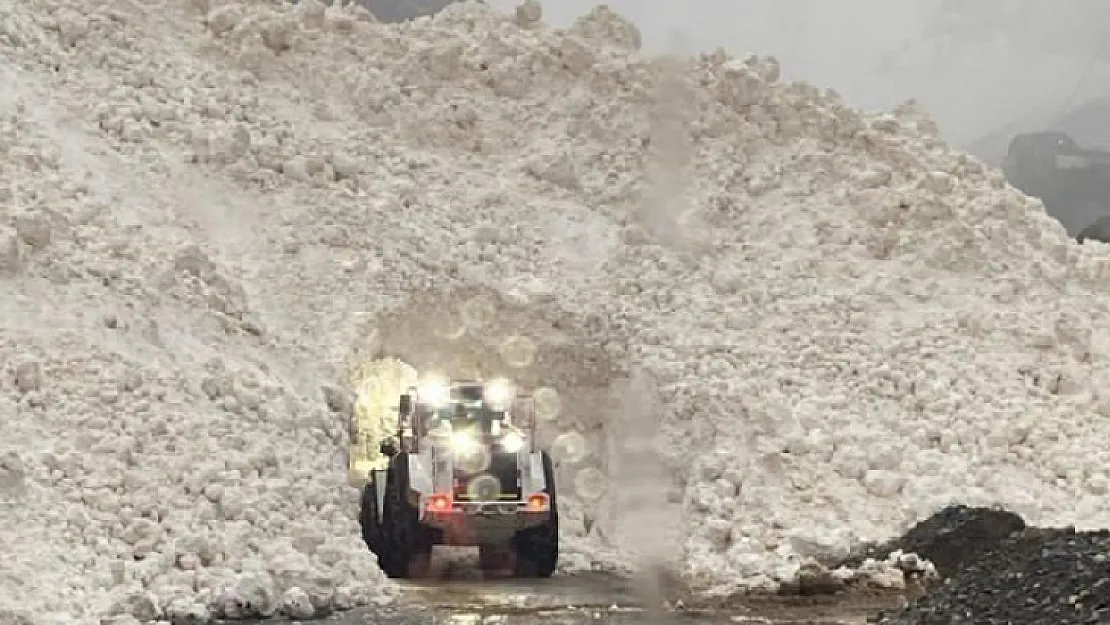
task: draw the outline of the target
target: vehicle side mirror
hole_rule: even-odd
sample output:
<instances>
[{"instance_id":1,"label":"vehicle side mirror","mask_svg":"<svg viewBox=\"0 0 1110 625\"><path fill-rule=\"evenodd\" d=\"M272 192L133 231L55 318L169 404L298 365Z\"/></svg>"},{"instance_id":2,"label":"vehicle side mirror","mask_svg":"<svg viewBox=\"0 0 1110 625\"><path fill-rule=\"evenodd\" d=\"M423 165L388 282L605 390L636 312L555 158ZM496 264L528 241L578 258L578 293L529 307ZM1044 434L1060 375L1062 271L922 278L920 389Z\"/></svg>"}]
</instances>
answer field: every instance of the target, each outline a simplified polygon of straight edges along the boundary
<instances>
[{"instance_id":1,"label":"vehicle side mirror","mask_svg":"<svg viewBox=\"0 0 1110 625\"><path fill-rule=\"evenodd\" d=\"M399 406L399 412L401 416L407 416L411 414L412 410L412 396L408 393L400 395Z\"/></svg>"}]
</instances>

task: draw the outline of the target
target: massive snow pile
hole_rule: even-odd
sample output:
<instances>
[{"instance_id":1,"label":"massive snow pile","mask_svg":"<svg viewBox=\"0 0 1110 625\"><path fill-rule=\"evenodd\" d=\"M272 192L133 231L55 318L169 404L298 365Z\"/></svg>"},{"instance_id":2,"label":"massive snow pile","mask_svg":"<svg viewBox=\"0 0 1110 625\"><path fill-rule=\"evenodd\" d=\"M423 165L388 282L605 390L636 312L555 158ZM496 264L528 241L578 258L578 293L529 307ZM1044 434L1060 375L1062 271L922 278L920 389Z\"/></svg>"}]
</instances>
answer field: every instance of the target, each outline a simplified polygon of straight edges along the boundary
<instances>
[{"instance_id":1,"label":"massive snow pile","mask_svg":"<svg viewBox=\"0 0 1110 625\"><path fill-rule=\"evenodd\" d=\"M263 331L241 285L245 271L212 259L192 242L201 234L188 216L172 213L206 201L201 183L169 161L144 163L143 156L84 132L70 118L81 100L55 102L36 79L5 65L2 79L6 87L0 107L0 185L5 215L0 229L4 291L0 353L4 364L0 474L0 537L5 553L0 566L0 622L14 622L20 612L51 622L72 622L67 615L128 614L146 620L161 616L202 619L214 611L232 617L272 613L282 607L302 614L387 597L391 591L359 537L340 456L346 424L327 413L318 388L294 371L313 365L294 358Z\"/></svg>"},{"instance_id":2,"label":"massive snow pile","mask_svg":"<svg viewBox=\"0 0 1110 625\"><path fill-rule=\"evenodd\" d=\"M86 616L125 611L144 619L172 612L267 612L284 602L291 613L387 596L389 588L359 541L345 468L346 423L326 409L319 385L336 381L374 316L402 305L408 292L474 286L504 291L518 304L577 318L612 364L642 372L664 418L667 459L686 479L686 574L699 585L723 591L791 578L807 556L844 554L855 540L880 540L953 500L1006 503L1034 523L1108 523L1107 312L1105 247L1069 245L1062 229L975 160L948 150L916 110L865 118L809 85L779 85L773 59L639 59L637 30L600 8L563 33L542 29L534 2L507 17L467 3L410 24L379 26L358 11L300 2L20 0L0 9L4 80L0 126L0 258L5 288L0 343L4 365L0 609Z\"/></svg>"}]
</instances>

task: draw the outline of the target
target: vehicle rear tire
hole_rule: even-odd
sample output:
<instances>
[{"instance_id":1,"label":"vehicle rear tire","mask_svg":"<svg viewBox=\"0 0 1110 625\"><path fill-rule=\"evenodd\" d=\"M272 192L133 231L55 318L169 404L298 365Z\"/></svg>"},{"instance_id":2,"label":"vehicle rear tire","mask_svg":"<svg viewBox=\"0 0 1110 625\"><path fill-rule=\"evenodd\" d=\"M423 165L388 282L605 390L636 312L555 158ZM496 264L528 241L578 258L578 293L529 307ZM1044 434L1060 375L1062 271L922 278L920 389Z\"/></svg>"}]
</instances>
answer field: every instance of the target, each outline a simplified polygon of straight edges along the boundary
<instances>
[{"instance_id":1,"label":"vehicle rear tire","mask_svg":"<svg viewBox=\"0 0 1110 625\"><path fill-rule=\"evenodd\" d=\"M392 458L388 472L382 514L382 552L379 556L379 564L388 577L396 579L422 577L427 575L430 565L432 543L428 534L419 521L419 511L408 499L409 490L408 453L401 452Z\"/></svg>"},{"instance_id":2,"label":"vehicle rear tire","mask_svg":"<svg viewBox=\"0 0 1110 625\"><path fill-rule=\"evenodd\" d=\"M370 480L363 489L361 499L359 519L362 537L370 550L381 560L382 534L381 519L378 508L376 484L371 473Z\"/></svg>"},{"instance_id":3,"label":"vehicle rear tire","mask_svg":"<svg viewBox=\"0 0 1110 625\"><path fill-rule=\"evenodd\" d=\"M517 578L547 578L553 574L557 566L559 547L559 532L557 499L552 461L547 452L541 452L543 470L546 485L544 492L548 495L550 504L550 515L547 521L542 525L517 532L512 541L512 548L515 553L514 572Z\"/></svg>"}]
</instances>

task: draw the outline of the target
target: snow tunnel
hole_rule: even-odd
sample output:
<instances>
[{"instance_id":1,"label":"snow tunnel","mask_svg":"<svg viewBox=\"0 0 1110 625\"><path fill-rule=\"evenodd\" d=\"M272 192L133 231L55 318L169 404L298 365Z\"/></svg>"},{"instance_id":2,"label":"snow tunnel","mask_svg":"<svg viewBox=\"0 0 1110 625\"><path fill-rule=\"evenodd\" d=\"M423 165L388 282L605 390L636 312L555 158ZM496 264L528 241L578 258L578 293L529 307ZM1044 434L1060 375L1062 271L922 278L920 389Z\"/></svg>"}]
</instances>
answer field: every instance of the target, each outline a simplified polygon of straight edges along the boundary
<instances>
[{"instance_id":1,"label":"snow tunnel","mask_svg":"<svg viewBox=\"0 0 1110 625\"><path fill-rule=\"evenodd\" d=\"M454 379L506 379L536 397L537 443L550 451L555 463L564 535L585 537L605 532L601 518L607 515L614 442L611 438L612 415L621 414L626 400L626 364L612 356L615 337L600 319L583 317L562 309L554 300L478 288L418 292L399 306L367 319L360 333L364 340L356 346L350 362L349 383L355 397L351 428L350 473L352 484L361 486L370 467L386 462L377 446L383 437L397 430L398 396L427 376Z\"/></svg>"}]
</instances>

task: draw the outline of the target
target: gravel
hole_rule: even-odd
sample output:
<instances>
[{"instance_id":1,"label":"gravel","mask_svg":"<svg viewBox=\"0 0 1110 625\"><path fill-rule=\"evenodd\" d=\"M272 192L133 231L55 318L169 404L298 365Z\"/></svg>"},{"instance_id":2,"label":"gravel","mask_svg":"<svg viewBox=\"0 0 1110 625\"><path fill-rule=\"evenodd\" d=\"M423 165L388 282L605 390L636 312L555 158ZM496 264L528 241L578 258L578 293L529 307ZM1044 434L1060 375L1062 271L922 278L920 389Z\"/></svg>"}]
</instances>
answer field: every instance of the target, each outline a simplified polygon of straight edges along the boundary
<instances>
[{"instance_id":1,"label":"gravel","mask_svg":"<svg viewBox=\"0 0 1110 625\"><path fill-rule=\"evenodd\" d=\"M940 523L936 525L958 528L946 535L954 539L941 548L941 533L923 542L927 547L931 543L937 553L959 564L944 583L899 613L882 615L875 621L888 625L992 624L1053 625L1089 623L1110 623L1110 531L1079 532L1072 528L1025 528L992 543L992 537L1005 530L1003 525L984 525L985 515L974 521L952 524ZM978 545L978 556L959 557L960 549L975 550L975 536L982 537L987 546ZM938 517L958 518L970 516L967 508L943 511Z\"/></svg>"},{"instance_id":2,"label":"gravel","mask_svg":"<svg viewBox=\"0 0 1110 625\"><path fill-rule=\"evenodd\" d=\"M1025 522L1019 515L1000 509L958 505L946 507L915 525L903 535L879 545L868 546L857 555L842 563L853 568L858 567L866 557L882 561L893 552L899 550L905 553L913 553L932 562L942 578L955 574L966 564L1014 533L1026 528Z\"/></svg>"}]
</instances>

